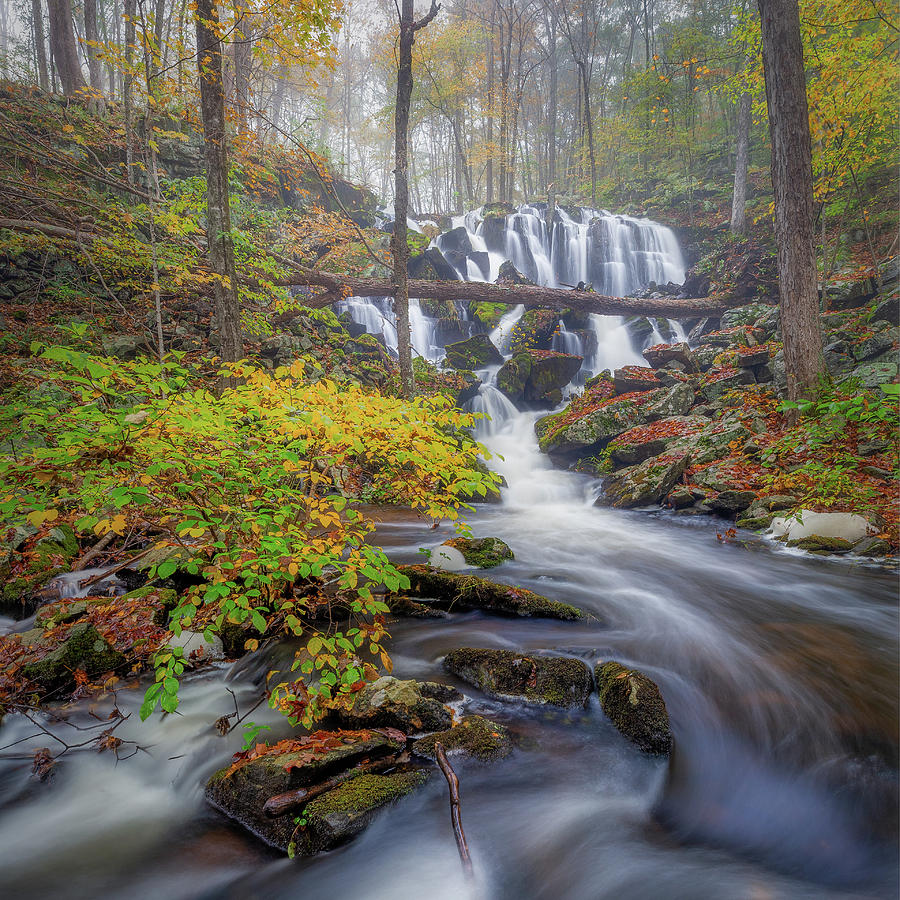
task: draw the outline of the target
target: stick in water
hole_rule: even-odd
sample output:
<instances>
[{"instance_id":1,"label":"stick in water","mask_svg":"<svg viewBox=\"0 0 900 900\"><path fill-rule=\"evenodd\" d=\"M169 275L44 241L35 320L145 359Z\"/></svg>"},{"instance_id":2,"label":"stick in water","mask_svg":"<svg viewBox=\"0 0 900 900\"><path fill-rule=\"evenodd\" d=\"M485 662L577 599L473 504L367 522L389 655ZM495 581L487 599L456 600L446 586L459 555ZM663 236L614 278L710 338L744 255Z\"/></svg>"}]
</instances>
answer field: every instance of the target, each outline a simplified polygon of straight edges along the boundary
<instances>
[{"instance_id":1,"label":"stick in water","mask_svg":"<svg viewBox=\"0 0 900 900\"><path fill-rule=\"evenodd\" d=\"M461 820L459 790L459 780L448 760L441 742L436 742L434 746L436 760L448 783L450 798L451 820L461 862L465 873L470 879L473 875L473 867L466 839Z\"/></svg>"}]
</instances>

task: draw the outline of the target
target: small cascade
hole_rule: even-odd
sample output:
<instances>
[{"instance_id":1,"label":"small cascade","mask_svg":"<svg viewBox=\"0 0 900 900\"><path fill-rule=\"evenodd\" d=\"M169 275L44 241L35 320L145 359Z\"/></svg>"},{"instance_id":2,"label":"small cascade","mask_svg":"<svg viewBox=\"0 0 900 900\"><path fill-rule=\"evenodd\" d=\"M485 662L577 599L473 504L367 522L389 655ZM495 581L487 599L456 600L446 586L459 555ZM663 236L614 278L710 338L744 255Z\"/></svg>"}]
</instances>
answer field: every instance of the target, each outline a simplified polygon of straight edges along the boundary
<instances>
[{"instance_id":1,"label":"small cascade","mask_svg":"<svg viewBox=\"0 0 900 900\"><path fill-rule=\"evenodd\" d=\"M524 313L525 309L524 305L518 305L502 317L497 325L490 335L491 340L501 353L508 354L509 350L509 345L514 327Z\"/></svg>"},{"instance_id":2,"label":"small cascade","mask_svg":"<svg viewBox=\"0 0 900 900\"><path fill-rule=\"evenodd\" d=\"M584 356L584 351L583 342L581 338L576 332L572 332L567 329L563 320L560 318L557 331L554 333L551 344L552 350L570 355Z\"/></svg>"},{"instance_id":3,"label":"small cascade","mask_svg":"<svg viewBox=\"0 0 900 900\"><path fill-rule=\"evenodd\" d=\"M480 440L497 433L507 423L519 415L518 410L505 394L499 390L496 384L499 365L478 372L482 382L478 394L465 404L465 411L483 415L477 422L474 430L476 438Z\"/></svg>"}]
</instances>

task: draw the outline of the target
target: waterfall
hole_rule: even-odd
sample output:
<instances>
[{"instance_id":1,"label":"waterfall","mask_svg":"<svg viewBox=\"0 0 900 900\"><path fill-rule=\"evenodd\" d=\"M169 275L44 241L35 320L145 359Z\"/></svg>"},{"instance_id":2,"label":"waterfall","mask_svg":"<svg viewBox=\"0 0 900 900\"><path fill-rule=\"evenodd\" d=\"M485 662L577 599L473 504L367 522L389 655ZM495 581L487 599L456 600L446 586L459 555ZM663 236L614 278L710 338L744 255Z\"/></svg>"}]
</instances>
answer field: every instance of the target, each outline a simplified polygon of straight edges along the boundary
<instances>
[{"instance_id":1,"label":"waterfall","mask_svg":"<svg viewBox=\"0 0 900 900\"><path fill-rule=\"evenodd\" d=\"M483 217L484 208L451 218L451 228L432 241L463 281L496 281L501 265L508 260L524 275L539 285L558 288L590 283L598 294L624 297L653 283L683 282L686 269L676 236L668 227L654 221L587 208L558 207L548 223L545 203L523 205L505 217ZM552 343L553 350L584 357L584 365L571 384L576 386L603 369L645 363L635 349L621 317L590 315L586 333L570 332L562 321ZM381 335L389 352L397 354L396 323L389 298L350 298L337 304L337 310L349 313L353 322L372 334ZM416 354L433 363L444 357L443 339L438 330L438 320L426 314L417 300L410 298L411 343ZM496 372L484 371L482 388L469 404L470 410L488 414L496 423L510 417L511 402L495 387ZM509 355L512 332L525 310L520 304L505 314L489 337L504 355ZM676 322L671 325L674 340L684 339L684 329ZM474 325L467 314L460 315L470 332ZM422 232L416 223L410 222L411 229ZM657 329L653 341L663 341Z\"/></svg>"}]
</instances>

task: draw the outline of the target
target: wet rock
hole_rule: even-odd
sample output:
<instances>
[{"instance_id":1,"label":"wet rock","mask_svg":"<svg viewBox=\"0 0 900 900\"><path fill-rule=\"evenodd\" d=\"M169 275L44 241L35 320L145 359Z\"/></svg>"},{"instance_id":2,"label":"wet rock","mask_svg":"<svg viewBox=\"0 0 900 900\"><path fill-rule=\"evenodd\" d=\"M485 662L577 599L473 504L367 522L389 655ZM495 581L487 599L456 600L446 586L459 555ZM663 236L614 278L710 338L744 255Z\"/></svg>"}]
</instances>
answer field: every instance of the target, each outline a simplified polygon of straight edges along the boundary
<instances>
[{"instance_id":1,"label":"wet rock","mask_svg":"<svg viewBox=\"0 0 900 900\"><path fill-rule=\"evenodd\" d=\"M531 405L556 405L562 398L561 389L567 385L581 368L582 358L551 351L529 350L518 353L504 364L498 372L497 387L514 402L524 402Z\"/></svg>"},{"instance_id":2,"label":"wet rock","mask_svg":"<svg viewBox=\"0 0 900 900\"><path fill-rule=\"evenodd\" d=\"M750 507L757 497L755 491L745 490L734 490L728 489L706 499L705 504L710 510L723 515L732 516Z\"/></svg>"},{"instance_id":3,"label":"wet rock","mask_svg":"<svg viewBox=\"0 0 900 900\"><path fill-rule=\"evenodd\" d=\"M795 516L789 518L778 517L773 520L771 527L773 535L777 537L786 536L788 541L795 541L814 535L826 538L839 538L854 543L861 540L877 530L864 516L848 513L824 513L803 509Z\"/></svg>"},{"instance_id":4,"label":"wet rock","mask_svg":"<svg viewBox=\"0 0 900 900\"><path fill-rule=\"evenodd\" d=\"M462 699L462 695L450 686L429 682L418 682L414 680L402 680L389 676L382 676L359 691L351 708L337 713L341 723L353 728L395 728L405 732L432 731L449 728L452 723L452 716L445 703Z\"/></svg>"},{"instance_id":5,"label":"wet rock","mask_svg":"<svg viewBox=\"0 0 900 900\"><path fill-rule=\"evenodd\" d=\"M292 816L288 815L273 819L263 813L263 805L272 796L323 782L365 759L375 759L399 753L406 743L403 735L364 730L356 732L343 732L339 735L327 732L315 732L305 743L280 753L276 746L273 751L217 772L207 783L206 797L214 806L268 843L285 850L297 829Z\"/></svg>"},{"instance_id":6,"label":"wet rock","mask_svg":"<svg viewBox=\"0 0 900 900\"><path fill-rule=\"evenodd\" d=\"M652 368L658 369L670 362L677 362L681 364L686 372L699 372L699 366L687 343L680 343L659 345L645 349L642 354Z\"/></svg>"},{"instance_id":7,"label":"wet rock","mask_svg":"<svg viewBox=\"0 0 900 900\"><path fill-rule=\"evenodd\" d=\"M721 369L706 376L701 383L700 391L707 403L712 403L731 390L739 389L744 386L755 382L754 374L746 369L731 370L727 369Z\"/></svg>"},{"instance_id":8,"label":"wet rock","mask_svg":"<svg viewBox=\"0 0 900 900\"><path fill-rule=\"evenodd\" d=\"M510 260L506 260L500 265L496 284L519 285L526 285L534 283L518 270ZM500 241L505 240L501 235ZM505 221L502 228L505 229ZM503 247L500 251L503 252Z\"/></svg>"},{"instance_id":9,"label":"wet rock","mask_svg":"<svg viewBox=\"0 0 900 900\"><path fill-rule=\"evenodd\" d=\"M400 571L409 578L410 587L407 593L418 598L424 598L428 605L441 609L454 610L478 609L491 613L515 616L552 618L564 620L576 620L584 617L582 611L570 605L551 600L526 589L496 583L471 575L440 571L430 566L412 565L399 567Z\"/></svg>"},{"instance_id":10,"label":"wet rock","mask_svg":"<svg viewBox=\"0 0 900 900\"><path fill-rule=\"evenodd\" d=\"M696 502L697 498L692 491L686 488L677 488L670 492L666 499L666 505L674 509L683 509L691 506Z\"/></svg>"},{"instance_id":11,"label":"wet rock","mask_svg":"<svg viewBox=\"0 0 900 900\"><path fill-rule=\"evenodd\" d=\"M469 566L479 568L491 568L501 565L504 561L514 559L514 555L508 545L498 538L491 537L479 538L467 538L459 537L446 541L443 546L449 546L460 552L465 562Z\"/></svg>"},{"instance_id":12,"label":"wet rock","mask_svg":"<svg viewBox=\"0 0 900 900\"><path fill-rule=\"evenodd\" d=\"M749 530L757 531L761 531L769 528L773 517L770 513L756 516L747 516L737 519L735 523L737 527Z\"/></svg>"},{"instance_id":13,"label":"wet rock","mask_svg":"<svg viewBox=\"0 0 900 900\"><path fill-rule=\"evenodd\" d=\"M441 248L444 252L453 251L463 254L470 254L473 250L469 234L464 226L458 226L443 233L440 238L440 244Z\"/></svg>"},{"instance_id":14,"label":"wet rock","mask_svg":"<svg viewBox=\"0 0 900 900\"><path fill-rule=\"evenodd\" d=\"M658 503L670 492L689 464L691 457L687 454L666 453L621 471L604 487L604 491L596 501L597 505L619 508L630 508Z\"/></svg>"},{"instance_id":15,"label":"wet rock","mask_svg":"<svg viewBox=\"0 0 900 900\"><path fill-rule=\"evenodd\" d=\"M431 773L425 770L417 770L386 775L364 774L352 779L311 801L304 809L306 824L295 836L295 853L300 856L308 856L334 847L346 842L364 830L374 819L378 812L420 787L427 781Z\"/></svg>"},{"instance_id":16,"label":"wet rock","mask_svg":"<svg viewBox=\"0 0 900 900\"><path fill-rule=\"evenodd\" d=\"M768 348L763 347L761 348L748 348L738 350L736 361L736 365L740 368L754 368L768 364L770 358Z\"/></svg>"},{"instance_id":17,"label":"wet rock","mask_svg":"<svg viewBox=\"0 0 900 900\"><path fill-rule=\"evenodd\" d=\"M653 390L660 386L660 382L654 369L640 366L629 366L614 371L614 385L616 394L624 394L628 393Z\"/></svg>"},{"instance_id":18,"label":"wet rock","mask_svg":"<svg viewBox=\"0 0 900 900\"><path fill-rule=\"evenodd\" d=\"M584 706L592 687L589 667L579 659L556 657L534 657L505 650L461 648L447 654L444 661L445 669L494 698L523 700L530 703L547 704L561 707Z\"/></svg>"},{"instance_id":19,"label":"wet rock","mask_svg":"<svg viewBox=\"0 0 900 900\"><path fill-rule=\"evenodd\" d=\"M167 649L181 648L184 659L190 662L207 662L225 659L224 645L220 637L213 635L209 642L202 632L183 630L177 635L173 634L166 644Z\"/></svg>"},{"instance_id":20,"label":"wet rock","mask_svg":"<svg viewBox=\"0 0 900 900\"><path fill-rule=\"evenodd\" d=\"M647 426L638 426L614 438L608 445L610 457L616 465L633 465L663 453L672 445L703 431L709 420L696 416L674 416L656 421Z\"/></svg>"},{"instance_id":21,"label":"wet rock","mask_svg":"<svg viewBox=\"0 0 900 900\"><path fill-rule=\"evenodd\" d=\"M468 371L502 363L503 357L486 334L477 334L465 340L446 345L446 363L456 369Z\"/></svg>"},{"instance_id":22,"label":"wet rock","mask_svg":"<svg viewBox=\"0 0 900 900\"><path fill-rule=\"evenodd\" d=\"M850 551L853 545L850 541L837 537L826 537L814 534L794 540L788 540L787 544L788 546L812 552L825 551L833 553L841 553Z\"/></svg>"},{"instance_id":23,"label":"wet rock","mask_svg":"<svg viewBox=\"0 0 900 900\"><path fill-rule=\"evenodd\" d=\"M563 412L539 419L535 426L540 449L547 453L572 454L603 443L636 426L648 423L648 407L655 400L660 400L663 395L660 390L637 397L617 398L600 402L598 406L572 418L570 407Z\"/></svg>"},{"instance_id":24,"label":"wet rock","mask_svg":"<svg viewBox=\"0 0 900 900\"><path fill-rule=\"evenodd\" d=\"M458 755L486 761L495 761L508 756L512 751L512 744L507 730L504 726L477 715L464 716L460 722L449 729L416 740L412 745L412 750L415 754L431 759L435 758L434 744L440 742L449 756Z\"/></svg>"},{"instance_id":25,"label":"wet rock","mask_svg":"<svg viewBox=\"0 0 900 900\"><path fill-rule=\"evenodd\" d=\"M395 594L391 594L386 597L386 602L392 614L405 617L416 618L448 618L448 613L432 606L412 600L407 597Z\"/></svg>"},{"instance_id":26,"label":"wet rock","mask_svg":"<svg viewBox=\"0 0 900 900\"><path fill-rule=\"evenodd\" d=\"M631 339L633 346L640 348L647 344L654 332L653 324L646 317L640 316L625 317L623 324Z\"/></svg>"},{"instance_id":27,"label":"wet rock","mask_svg":"<svg viewBox=\"0 0 900 900\"><path fill-rule=\"evenodd\" d=\"M558 328L560 315L558 310L535 308L527 309L516 323L510 335L510 349L514 355L521 351L528 350L551 350L554 335Z\"/></svg>"},{"instance_id":28,"label":"wet rock","mask_svg":"<svg viewBox=\"0 0 900 900\"><path fill-rule=\"evenodd\" d=\"M679 383L669 388L648 405L645 418L649 421L687 415L695 401L695 392L693 386L688 383Z\"/></svg>"},{"instance_id":29,"label":"wet rock","mask_svg":"<svg viewBox=\"0 0 900 900\"><path fill-rule=\"evenodd\" d=\"M600 703L604 712L619 731L646 753L657 754L668 754L671 749L672 740L667 709L657 686L652 680L638 671L629 669L614 661L598 663L594 671Z\"/></svg>"},{"instance_id":30,"label":"wet rock","mask_svg":"<svg viewBox=\"0 0 900 900\"><path fill-rule=\"evenodd\" d=\"M23 669L24 676L48 691L62 689L73 683L75 671L82 670L91 678L117 668L125 662L125 657L110 646L93 625L85 622L74 624L61 644L41 659L27 664Z\"/></svg>"},{"instance_id":31,"label":"wet rock","mask_svg":"<svg viewBox=\"0 0 900 900\"><path fill-rule=\"evenodd\" d=\"M891 551L891 545L886 541L876 537L867 537L853 544L852 548L852 552L857 555L874 557L882 557L888 555Z\"/></svg>"}]
</instances>

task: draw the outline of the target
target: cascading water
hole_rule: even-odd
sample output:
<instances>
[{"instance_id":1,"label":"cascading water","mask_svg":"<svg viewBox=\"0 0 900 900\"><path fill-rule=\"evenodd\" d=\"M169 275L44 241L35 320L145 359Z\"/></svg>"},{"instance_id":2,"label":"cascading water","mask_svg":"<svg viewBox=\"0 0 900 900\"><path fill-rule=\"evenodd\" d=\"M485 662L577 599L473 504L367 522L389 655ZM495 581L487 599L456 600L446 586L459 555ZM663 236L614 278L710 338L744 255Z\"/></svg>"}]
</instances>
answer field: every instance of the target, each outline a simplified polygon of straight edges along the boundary
<instances>
[{"instance_id":1,"label":"cascading water","mask_svg":"<svg viewBox=\"0 0 900 900\"><path fill-rule=\"evenodd\" d=\"M469 646L559 653L593 663L611 658L644 671L659 684L670 712L676 748L671 763L641 753L615 730L593 696L586 711L562 711L493 700L464 684L466 713L488 715L510 728L518 746L512 756L490 767L459 761L464 823L475 866L474 882L462 874L447 815L446 786L440 776L380 815L351 845L307 861L286 861L206 805L201 785L243 745L240 729L220 736L214 724L223 714L249 710L292 648L266 647L231 666L220 662L185 677L178 714L138 722L143 686L124 681L115 694L60 709L38 720L8 711L0 734L0 895L26 900L128 897L137 900L219 900L255 896L270 898L365 896L374 900L562 900L611 900L771 898L782 900L859 900L896 896L897 607L895 577L844 564L723 544L696 521L597 508L597 481L555 468L536 444L533 412L520 412L496 386L497 366L480 371L482 387L470 408L488 415L476 430L493 455L488 462L506 481L501 503L465 515L475 534L507 540L517 556L489 576L579 606L589 614L579 622L489 617L480 612L452 613L449 619L399 619L390 623L395 676L451 682L440 661L451 648ZM603 288L603 279L678 280L680 257L666 250L666 231L614 216L603 234L619 234L623 241L598 262L591 214L560 216L554 227L573 258L543 253L550 262ZM36 783L31 774L33 753L53 742L50 729L79 742L63 721L84 729L108 721L114 707L129 717L115 735L138 742L143 750L115 765L110 753L68 752L50 783ZM396 563L421 562L420 547L432 550L455 532L393 511L374 537ZM592 368L631 362L636 355L618 320L594 317L589 340L562 327L556 337L564 351L582 340ZM520 260L538 263L548 235L538 209L524 206L514 227ZM389 302L350 300L343 305L355 322L397 347ZM484 253L494 274L505 256L486 247L477 214L460 221L475 254ZM413 314L418 353L442 354L434 320ZM264 705L251 716L272 742L288 735L284 718ZM508 357L510 335L525 308L515 307L500 320L490 339Z\"/></svg>"}]
</instances>

